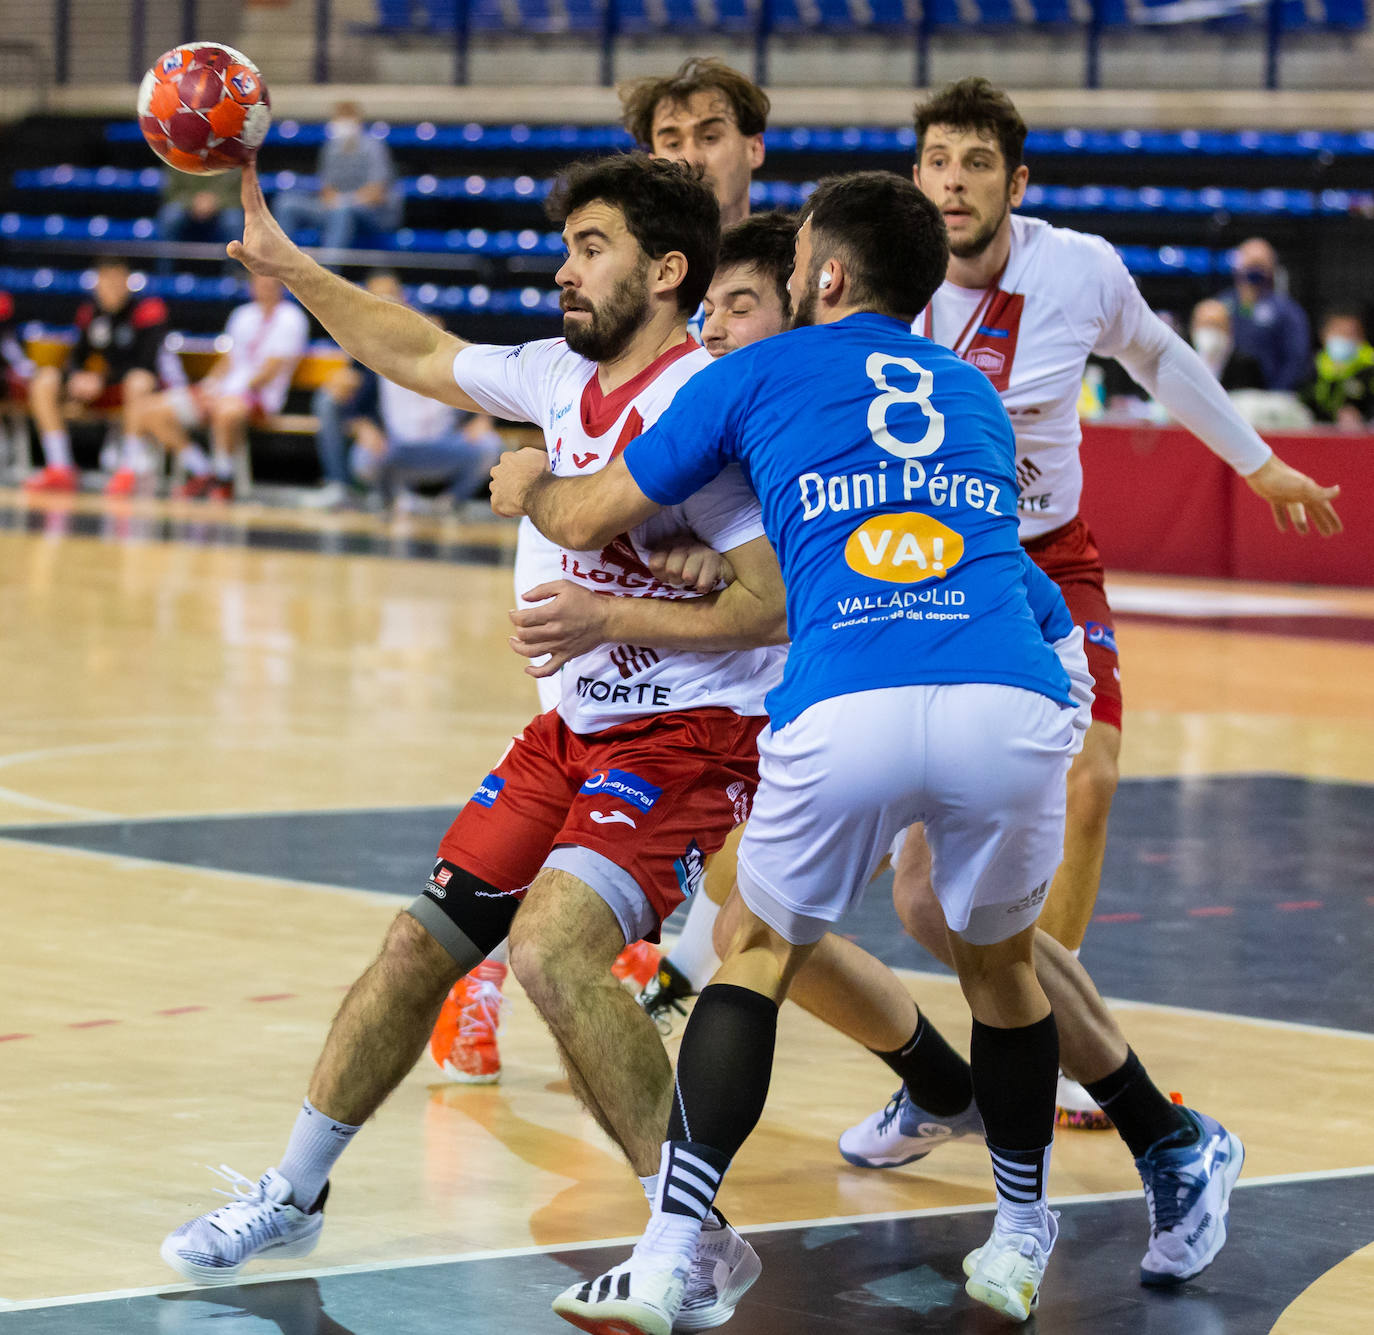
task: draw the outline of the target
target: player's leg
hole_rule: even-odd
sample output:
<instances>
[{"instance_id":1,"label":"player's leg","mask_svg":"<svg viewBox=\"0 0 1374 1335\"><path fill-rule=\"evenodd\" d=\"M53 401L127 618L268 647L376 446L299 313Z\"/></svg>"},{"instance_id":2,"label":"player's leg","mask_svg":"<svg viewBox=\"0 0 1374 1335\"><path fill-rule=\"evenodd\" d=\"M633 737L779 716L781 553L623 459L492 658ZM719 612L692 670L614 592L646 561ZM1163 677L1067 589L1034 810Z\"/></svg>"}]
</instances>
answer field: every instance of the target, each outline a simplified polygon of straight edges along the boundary
<instances>
[{"instance_id":1,"label":"player's leg","mask_svg":"<svg viewBox=\"0 0 1374 1335\"><path fill-rule=\"evenodd\" d=\"M534 881L513 923L510 945L511 969L554 1036L577 1096L607 1134L619 1145L641 1179L655 1172L668 1111L672 1077L670 1064L654 1025L612 974L610 966L625 943L625 929L601 892L564 870L544 869Z\"/></svg>"},{"instance_id":2,"label":"player's leg","mask_svg":"<svg viewBox=\"0 0 1374 1335\"><path fill-rule=\"evenodd\" d=\"M719 913L730 897L735 881L738 848L745 829L742 824L736 827L724 845L707 863L703 892L693 896L678 942L657 964L656 970L639 993L639 1001L665 1037L671 1035L676 1023L687 1014L686 1001L697 994L719 966L720 960L714 940Z\"/></svg>"},{"instance_id":3,"label":"player's leg","mask_svg":"<svg viewBox=\"0 0 1374 1335\"><path fill-rule=\"evenodd\" d=\"M208 414L214 481L210 495L216 499L232 499L234 491L234 456L237 449L242 448L247 424L253 410L253 404L247 397L239 395L222 395L211 401Z\"/></svg>"},{"instance_id":4,"label":"player's leg","mask_svg":"<svg viewBox=\"0 0 1374 1335\"><path fill-rule=\"evenodd\" d=\"M1119 727L1095 718L1085 734L1083 749L1075 759L1068 776L1064 858L1054 878L1041 918L1041 928L1071 950L1079 949L1095 907L1105 854L1109 816L1118 781L1121 734Z\"/></svg>"},{"instance_id":5,"label":"player's leg","mask_svg":"<svg viewBox=\"0 0 1374 1335\"><path fill-rule=\"evenodd\" d=\"M107 495L128 495L134 493L152 473L154 461L138 427L144 406L157 392L157 378L147 369L135 368L127 373L121 383L121 440L118 464L106 487Z\"/></svg>"},{"instance_id":6,"label":"player's leg","mask_svg":"<svg viewBox=\"0 0 1374 1335\"><path fill-rule=\"evenodd\" d=\"M77 478L72 459L70 440L63 409L63 374L57 367L41 367L34 374L28 386L29 409L43 450L44 468L25 482L25 491L70 491L76 489Z\"/></svg>"}]
</instances>

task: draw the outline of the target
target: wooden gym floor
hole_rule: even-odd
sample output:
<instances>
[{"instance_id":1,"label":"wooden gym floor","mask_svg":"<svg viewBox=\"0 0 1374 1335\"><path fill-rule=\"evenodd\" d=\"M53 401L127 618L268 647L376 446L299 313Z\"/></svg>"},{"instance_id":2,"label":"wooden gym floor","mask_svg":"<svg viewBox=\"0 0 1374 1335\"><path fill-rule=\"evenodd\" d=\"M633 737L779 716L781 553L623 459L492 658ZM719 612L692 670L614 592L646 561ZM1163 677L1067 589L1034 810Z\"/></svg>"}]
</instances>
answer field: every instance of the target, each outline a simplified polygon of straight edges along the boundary
<instances>
[{"instance_id":1,"label":"wooden gym floor","mask_svg":"<svg viewBox=\"0 0 1374 1335\"><path fill-rule=\"evenodd\" d=\"M222 1335L563 1330L547 1301L577 1274L595 1274L643 1223L637 1183L570 1097L536 1015L509 983L499 1087L452 1087L419 1066L340 1164L321 1246L308 1261L258 1266L256 1282L214 1291L173 1283L156 1250L169 1228L216 1202L204 1165L225 1163L254 1178L279 1155L330 1014L397 908L422 884L437 836L533 709L534 693L505 644L513 529L503 524L301 515L281 510L74 498L36 506L0 491L0 872L6 929L0 939L0 1094L5 1192L0 1202L0 1334L175 1331ZM1344 1335L1365 1327L1374 1293L1374 995L1374 593L1116 578L1128 726L1106 878L1085 958L1155 1076L1238 1131L1249 1150L1226 1251L1199 1281L1162 1296L1137 1285L1146 1214L1129 1156L1113 1133L1061 1132L1052 1177L1064 1228L1033 1330L1191 1335ZM764 1255L765 1274L729 1328L740 1334L1005 1330L963 1296L959 1257L986 1234L993 1192L981 1147L947 1146L919 1167L874 1174L846 1166L833 1149L837 1133L886 1101L892 1080L880 1064L789 1007L765 1120L732 1172L721 1204ZM890 904L876 885L849 930L899 968L941 1029L965 1043L968 1023L953 982L896 933Z\"/></svg>"}]
</instances>

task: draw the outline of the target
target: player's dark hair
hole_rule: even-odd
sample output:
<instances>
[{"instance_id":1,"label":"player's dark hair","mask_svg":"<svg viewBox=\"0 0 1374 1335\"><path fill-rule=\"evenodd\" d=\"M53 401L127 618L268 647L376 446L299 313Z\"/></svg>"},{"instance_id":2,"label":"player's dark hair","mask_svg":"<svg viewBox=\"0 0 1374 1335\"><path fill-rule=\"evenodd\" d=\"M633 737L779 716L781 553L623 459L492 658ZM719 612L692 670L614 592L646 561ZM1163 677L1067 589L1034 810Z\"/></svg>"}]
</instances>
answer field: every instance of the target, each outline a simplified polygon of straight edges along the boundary
<instances>
[{"instance_id":1,"label":"player's dark hair","mask_svg":"<svg viewBox=\"0 0 1374 1335\"><path fill-rule=\"evenodd\" d=\"M651 146L654 114L661 103L685 104L694 94L704 91L718 91L729 104L740 132L749 137L765 131L771 106L767 94L746 76L717 58L693 57L688 59L671 75L648 77L626 82L619 87L623 126L640 146Z\"/></svg>"},{"instance_id":2,"label":"player's dark hair","mask_svg":"<svg viewBox=\"0 0 1374 1335\"><path fill-rule=\"evenodd\" d=\"M1007 94L981 76L970 76L948 85L914 108L914 125L917 137L916 156L919 163L927 132L931 126L940 125L991 136L996 139L1005 161L1008 178L1023 164L1027 126Z\"/></svg>"},{"instance_id":3,"label":"player's dark hair","mask_svg":"<svg viewBox=\"0 0 1374 1335\"><path fill-rule=\"evenodd\" d=\"M752 215L723 231L721 238L716 271L735 265L750 265L774 282L784 316L790 317L791 307L788 280L793 267L797 221L795 215L775 210Z\"/></svg>"},{"instance_id":4,"label":"player's dark hair","mask_svg":"<svg viewBox=\"0 0 1374 1335\"><path fill-rule=\"evenodd\" d=\"M715 270L720 236L720 213L715 194L698 168L636 152L573 163L561 173L544 206L550 219L561 226L574 211L597 201L618 209L645 255L657 260L675 250L687 259L687 274L677 291L678 309L692 313L700 305Z\"/></svg>"},{"instance_id":5,"label":"player's dark hair","mask_svg":"<svg viewBox=\"0 0 1374 1335\"><path fill-rule=\"evenodd\" d=\"M838 258L847 272L849 303L911 323L944 280L949 255L946 228L938 208L907 178L884 172L862 172L823 179L804 207L802 220L811 222L811 284L828 258Z\"/></svg>"}]
</instances>

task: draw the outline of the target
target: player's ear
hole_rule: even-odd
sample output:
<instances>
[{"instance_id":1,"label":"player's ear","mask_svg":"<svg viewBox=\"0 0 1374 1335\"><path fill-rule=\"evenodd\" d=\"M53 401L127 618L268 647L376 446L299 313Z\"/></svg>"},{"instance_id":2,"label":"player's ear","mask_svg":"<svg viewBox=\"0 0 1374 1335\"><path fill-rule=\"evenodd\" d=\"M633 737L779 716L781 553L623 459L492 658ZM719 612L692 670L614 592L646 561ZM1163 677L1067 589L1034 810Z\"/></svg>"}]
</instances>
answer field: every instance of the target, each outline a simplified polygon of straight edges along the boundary
<instances>
[{"instance_id":1,"label":"player's ear","mask_svg":"<svg viewBox=\"0 0 1374 1335\"><path fill-rule=\"evenodd\" d=\"M655 262L656 277L653 285L655 292L666 292L676 290L685 280L688 269L688 262L685 255L678 251L670 251Z\"/></svg>"},{"instance_id":2,"label":"player's ear","mask_svg":"<svg viewBox=\"0 0 1374 1335\"><path fill-rule=\"evenodd\" d=\"M1009 201L1012 207L1019 207L1025 195L1029 179L1029 168L1023 163L1012 174L1009 186Z\"/></svg>"},{"instance_id":3,"label":"player's ear","mask_svg":"<svg viewBox=\"0 0 1374 1335\"><path fill-rule=\"evenodd\" d=\"M749 163L751 172L756 170L763 165L765 154L764 136L760 134L749 137Z\"/></svg>"}]
</instances>

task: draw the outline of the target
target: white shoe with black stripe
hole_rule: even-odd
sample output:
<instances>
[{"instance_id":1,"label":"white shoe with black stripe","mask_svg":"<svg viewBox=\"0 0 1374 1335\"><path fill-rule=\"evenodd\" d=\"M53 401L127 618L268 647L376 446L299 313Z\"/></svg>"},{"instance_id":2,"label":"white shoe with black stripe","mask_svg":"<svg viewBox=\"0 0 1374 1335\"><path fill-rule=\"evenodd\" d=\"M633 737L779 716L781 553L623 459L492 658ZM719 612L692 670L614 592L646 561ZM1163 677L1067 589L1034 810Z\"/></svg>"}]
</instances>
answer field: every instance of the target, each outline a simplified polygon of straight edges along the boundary
<instances>
[{"instance_id":1,"label":"white shoe with black stripe","mask_svg":"<svg viewBox=\"0 0 1374 1335\"><path fill-rule=\"evenodd\" d=\"M638 1249L627 1260L594 1279L570 1286L553 1301L553 1310L571 1324L594 1335L670 1335L684 1301L693 1261L655 1253L641 1256Z\"/></svg>"},{"instance_id":2,"label":"white shoe with black stripe","mask_svg":"<svg viewBox=\"0 0 1374 1335\"><path fill-rule=\"evenodd\" d=\"M761 1261L752 1246L714 1209L703 1225L694 1256L683 1302L674 1327L678 1333L713 1329L730 1320L739 1302L761 1274Z\"/></svg>"}]
</instances>

